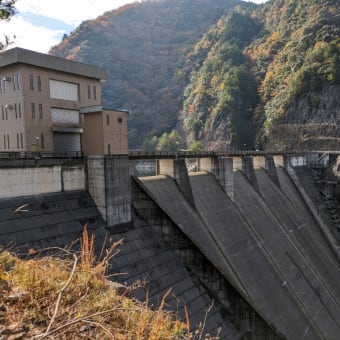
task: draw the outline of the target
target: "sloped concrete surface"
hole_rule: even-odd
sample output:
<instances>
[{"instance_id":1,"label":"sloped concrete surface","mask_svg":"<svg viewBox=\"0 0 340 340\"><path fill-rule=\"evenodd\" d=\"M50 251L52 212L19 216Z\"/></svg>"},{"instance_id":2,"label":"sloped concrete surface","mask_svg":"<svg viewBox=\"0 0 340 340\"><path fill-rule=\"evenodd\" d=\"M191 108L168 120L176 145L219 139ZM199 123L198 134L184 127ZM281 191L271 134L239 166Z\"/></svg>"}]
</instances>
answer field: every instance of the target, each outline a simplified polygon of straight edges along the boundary
<instances>
[{"instance_id":1,"label":"sloped concrete surface","mask_svg":"<svg viewBox=\"0 0 340 340\"><path fill-rule=\"evenodd\" d=\"M317 249L323 253L321 261L312 257L314 244L305 244L289 234L293 217L292 206L283 194L279 194L279 200L270 201L270 196L266 196L267 201L253 188L242 172L238 171L234 173L235 205L231 202L213 176L205 173L200 173L190 176L191 183L198 214L188 208L183 200L180 190L172 179L162 176L150 179L142 179L143 184L157 203L202 251L204 244L209 244L209 249L205 249L204 253L220 271L234 282L251 305L271 324L282 334L289 339L337 339L340 333L339 320L340 314L337 299L338 293L337 284L334 280L337 274L336 262L327 256L328 251L323 248L322 243ZM271 179L261 172L257 177L260 191ZM318 268L327 264L331 266L330 270ZM284 209L279 210L281 200ZM223 269L225 263L227 268Z\"/></svg>"},{"instance_id":2,"label":"sloped concrete surface","mask_svg":"<svg viewBox=\"0 0 340 340\"><path fill-rule=\"evenodd\" d=\"M190 273L174 251L167 246L159 235L145 222L135 217L133 224L118 226L109 229L109 233L101 216L90 195L85 190L65 193L59 193L0 200L0 244L5 245L13 244L14 250L17 246L21 253L31 248L42 249L57 247L63 248L81 237L85 224L90 234L94 233L96 251L99 255L104 242L109 239L116 241L123 239L123 243L119 248L119 253L110 263L109 275L116 281L126 285L130 294L142 301L148 299L150 307L157 308L166 292L170 289L170 293L164 307L177 313L185 320L185 306L187 307L192 330L202 330L202 334L220 335L222 339L236 340L240 338L240 334L230 321L223 315L223 307L217 302L213 303L213 299L201 282Z\"/></svg>"},{"instance_id":3,"label":"sloped concrete surface","mask_svg":"<svg viewBox=\"0 0 340 340\"><path fill-rule=\"evenodd\" d=\"M7 199L0 200L0 240L1 244L6 245L11 244L16 245L20 245L21 249L32 247L41 248L41 249L53 246L63 247L80 237L85 225L90 232L95 230L98 238L102 238L105 234L104 223L94 203L88 193L84 191L73 191L69 192L30 196Z\"/></svg>"},{"instance_id":4,"label":"sloped concrete surface","mask_svg":"<svg viewBox=\"0 0 340 340\"><path fill-rule=\"evenodd\" d=\"M291 229L287 230L282 226L290 223L293 211L288 209L287 198L280 196L280 200L272 199L265 202L259 194L251 187L242 173L238 171L235 175L235 202L249 222L261 237L263 245L282 279L282 284L299 305L302 312L308 323L294 324L287 330L290 338L312 339L316 338L336 339L340 333L339 320L340 312L338 303L331 298L336 295L336 288L325 285L315 271L318 267L314 263L310 263L305 255L307 249L314 246L307 243L303 244L299 249L293 239ZM272 183L270 179L258 176L262 183L262 189L265 184L268 188ZM285 317L290 313L290 309L283 305L280 313ZM272 212L277 211L277 216Z\"/></svg>"},{"instance_id":5,"label":"sloped concrete surface","mask_svg":"<svg viewBox=\"0 0 340 340\"><path fill-rule=\"evenodd\" d=\"M219 247L215 247L216 242L213 236L204 222L197 213L185 199L175 181L169 177L160 175L161 176L144 177L140 179L145 189L156 202L164 212L168 214L171 218L190 239L221 272L246 296L247 292L236 272L229 262L229 260Z\"/></svg>"},{"instance_id":6,"label":"sloped concrete surface","mask_svg":"<svg viewBox=\"0 0 340 340\"><path fill-rule=\"evenodd\" d=\"M137 287L139 281L145 281L146 286L138 288L133 294L140 300L145 301L147 295L150 306L157 308L167 290L171 289L169 297L166 301L165 307L179 313L185 319L184 306L188 308L190 323L193 329L199 328L199 324L205 322L203 334L209 333L214 336L220 333L221 339L239 339L240 335L236 329L220 311L221 307L216 301L210 310L209 307L214 302L205 287L188 271L183 263L172 249L170 249L155 230L144 221L135 216L134 219L134 227L124 232L113 232L111 237L115 240L124 239L124 242L120 252L115 258L112 264L111 271L117 273L115 280L128 285L134 285L137 281Z\"/></svg>"}]
</instances>

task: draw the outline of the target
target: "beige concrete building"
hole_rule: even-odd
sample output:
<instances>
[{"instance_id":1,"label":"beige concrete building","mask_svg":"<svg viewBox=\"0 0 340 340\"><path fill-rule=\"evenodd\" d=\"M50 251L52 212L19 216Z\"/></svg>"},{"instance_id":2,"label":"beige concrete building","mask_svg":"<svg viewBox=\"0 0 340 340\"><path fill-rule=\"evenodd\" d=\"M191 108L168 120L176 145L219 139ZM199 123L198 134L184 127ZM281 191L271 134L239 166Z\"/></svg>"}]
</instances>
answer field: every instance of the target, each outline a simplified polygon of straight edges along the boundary
<instances>
[{"instance_id":1,"label":"beige concrete building","mask_svg":"<svg viewBox=\"0 0 340 340\"><path fill-rule=\"evenodd\" d=\"M0 152L20 152L31 151L61 153L82 151L89 155L118 154L127 154L127 111L103 110L101 100L101 82L107 77L104 69L97 67L19 48L14 48L0 53Z\"/></svg>"}]
</instances>

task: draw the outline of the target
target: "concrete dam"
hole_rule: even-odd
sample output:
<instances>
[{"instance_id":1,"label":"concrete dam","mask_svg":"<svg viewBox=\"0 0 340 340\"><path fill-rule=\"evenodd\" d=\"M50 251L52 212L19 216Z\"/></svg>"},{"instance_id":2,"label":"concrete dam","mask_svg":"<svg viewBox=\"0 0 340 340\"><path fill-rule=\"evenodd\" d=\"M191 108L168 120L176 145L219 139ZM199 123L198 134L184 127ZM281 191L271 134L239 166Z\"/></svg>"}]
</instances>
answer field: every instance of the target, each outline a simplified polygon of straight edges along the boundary
<instances>
[{"instance_id":1,"label":"concrete dam","mask_svg":"<svg viewBox=\"0 0 340 340\"><path fill-rule=\"evenodd\" d=\"M243 155L220 157L206 155L197 159L197 172L188 172L184 158L170 157L157 160L157 176L139 177L128 175L129 160L128 156L95 157L83 159L0 160L0 244L14 244L22 250L31 248L62 247L79 238L85 224L95 235L97 248L99 252L108 233L113 241L124 239L119 253L112 261L109 274L122 273L113 279L127 285L137 286L132 294L142 301L148 295L150 305L156 308L166 292L172 288L165 306L184 317L187 308L192 329L198 329L197 338L202 334L218 335L220 339L269 339L319 339L336 340L340 338L340 258L336 227L332 228L336 219L328 216L326 207L335 191L333 182L333 192L323 191L313 185L313 179L308 156ZM313 155L312 159L321 160L320 155Z\"/></svg>"}]
</instances>

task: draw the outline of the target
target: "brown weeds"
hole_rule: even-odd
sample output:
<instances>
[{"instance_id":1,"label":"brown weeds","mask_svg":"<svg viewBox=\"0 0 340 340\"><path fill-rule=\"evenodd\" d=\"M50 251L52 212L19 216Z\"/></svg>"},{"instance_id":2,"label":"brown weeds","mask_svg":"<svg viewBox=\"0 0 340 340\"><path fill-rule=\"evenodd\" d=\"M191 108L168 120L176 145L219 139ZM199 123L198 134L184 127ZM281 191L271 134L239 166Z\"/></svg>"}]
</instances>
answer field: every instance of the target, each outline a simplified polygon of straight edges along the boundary
<instances>
[{"instance_id":1,"label":"brown weeds","mask_svg":"<svg viewBox=\"0 0 340 340\"><path fill-rule=\"evenodd\" d=\"M164 306L170 290L164 295L159 307L155 312L148 307L148 298L142 303L130 298L126 292L130 292L134 287L125 287L122 294L121 286L114 290L112 283L106 278L110 262L118 251L117 247L122 244L122 240L110 244L102 250L99 260L95 257L94 235L89 236L86 228L84 228L79 252L73 252L69 250L62 250L59 256L48 255L24 260L4 250L0 254L0 301L4 301L0 317L0 329L8 335L19 336L23 338L42 339L113 339L136 340L181 339L190 339L188 325L179 321L172 313L163 311Z\"/></svg>"}]
</instances>

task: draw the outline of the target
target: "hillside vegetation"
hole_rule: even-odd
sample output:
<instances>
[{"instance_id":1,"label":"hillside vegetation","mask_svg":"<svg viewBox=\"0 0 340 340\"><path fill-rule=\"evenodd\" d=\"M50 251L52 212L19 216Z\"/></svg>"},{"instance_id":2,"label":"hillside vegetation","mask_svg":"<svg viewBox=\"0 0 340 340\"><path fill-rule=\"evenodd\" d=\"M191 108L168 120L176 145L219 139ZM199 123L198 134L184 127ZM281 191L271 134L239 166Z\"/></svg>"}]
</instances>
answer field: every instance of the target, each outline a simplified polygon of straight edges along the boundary
<instances>
[{"instance_id":1,"label":"hillside vegetation","mask_svg":"<svg viewBox=\"0 0 340 340\"><path fill-rule=\"evenodd\" d=\"M52 54L105 67L108 71L108 80L104 86L104 105L108 107L130 109L129 130L129 148L154 145L161 149L160 138L177 128L188 148L201 147L214 150L233 148L308 149L338 149L340 113L340 3L336 0L272 0L260 6L248 2L227 0L158 0L132 4L107 13L95 20L85 22L72 34L51 50Z\"/></svg>"},{"instance_id":2,"label":"hillside vegetation","mask_svg":"<svg viewBox=\"0 0 340 340\"><path fill-rule=\"evenodd\" d=\"M104 67L108 74L108 79L103 88L104 106L111 108L122 108L130 110L129 125L129 146L133 148L139 147L146 136L160 135L164 132L169 132L176 124L178 114L182 106L183 91L187 81L186 75L190 70L185 70L185 63L187 55L206 30L217 21L219 17L238 4L239 0L158 0L131 4L106 13L95 20L84 22L68 37L50 51L51 54Z\"/></svg>"}]
</instances>

